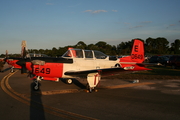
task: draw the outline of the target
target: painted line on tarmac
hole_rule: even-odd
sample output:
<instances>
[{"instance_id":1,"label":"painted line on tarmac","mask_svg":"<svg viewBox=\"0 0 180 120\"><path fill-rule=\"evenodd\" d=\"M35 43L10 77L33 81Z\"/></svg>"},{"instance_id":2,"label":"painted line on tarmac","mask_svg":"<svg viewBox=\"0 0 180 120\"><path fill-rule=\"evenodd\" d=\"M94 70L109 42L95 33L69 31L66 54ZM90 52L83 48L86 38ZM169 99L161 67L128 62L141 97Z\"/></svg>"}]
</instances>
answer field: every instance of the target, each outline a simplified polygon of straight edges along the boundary
<instances>
[{"instance_id":1,"label":"painted line on tarmac","mask_svg":"<svg viewBox=\"0 0 180 120\"><path fill-rule=\"evenodd\" d=\"M17 72L13 72L15 73L10 73L4 77L1 81L1 87L4 91L6 93L12 97L13 98L27 105L37 109L41 109L42 108L38 106L43 106L45 112L46 112L53 115L70 120L80 120L78 119L85 120L97 120L97 119L90 117L74 113L70 112L60 109L55 108L47 105L45 105L39 102L33 100L29 98L25 97L25 95L23 94L18 93L12 89L8 82L9 78Z\"/></svg>"},{"instance_id":2,"label":"painted line on tarmac","mask_svg":"<svg viewBox=\"0 0 180 120\"><path fill-rule=\"evenodd\" d=\"M109 86L103 88L113 89L122 88L131 87L138 86L147 85L156 84L152 82L145 82L141 83L134 83L121 85Z\"/></svg>"},{"instance_id":3,"label":"painted line on tarmac","mask_svg":"<svg viewBox=\"0 0 180 120\"><path fill-rule=\"evenodd\" d=\"M42 91L38 92L39 91L34 92L34 94L40 95L38 94L43 95L54 95L61 94L74 93L80 92L80 90L76 89L66 89L62 90L58 90L46 91ZM28 97L31 95L29 94L25 94L23 95Z\"/></svg>"},{"instance_id":4,"label":"painted line on tarmac","mask_svg":"<svg viewBox=\"0 0 180 120\"><path fill-rule=\"evenodd\" d=\"M73 93L79 92L79 90L77 89L68 89L64 90L60 90L48 91L41 91L41 94L44 95L53 95L60 94Z\"/></svg>"}]
</instances>

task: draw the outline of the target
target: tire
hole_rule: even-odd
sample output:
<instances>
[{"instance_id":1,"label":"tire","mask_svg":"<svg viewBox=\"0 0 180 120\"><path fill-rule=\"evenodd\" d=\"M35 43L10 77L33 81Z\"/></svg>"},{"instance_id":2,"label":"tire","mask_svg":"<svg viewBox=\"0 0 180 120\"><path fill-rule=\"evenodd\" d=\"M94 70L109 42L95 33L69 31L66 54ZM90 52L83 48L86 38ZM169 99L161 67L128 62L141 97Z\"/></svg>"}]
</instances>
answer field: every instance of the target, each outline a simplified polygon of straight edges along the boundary
<instances>
[{"instance_id":1,"label":"tire","mask_svg":"<svg viewBox=\"0 0 180 120\"><path fill-rule=\"evenodd\" d=\"M88 83L87 82L86 89L87 89L87 93L92 93L92 87L91 89Z\"/></svg>"},{"instance_id":2,"label":"tire","mask_svg":"<svg viewBox=\"0 0 180 120\"><path fill-rule=\"evenodd\" d=\"M71 79L66 79L66 83L68 84L72 84L73 82L73 80Z\"/></svg>"},{"instance_id":3,"label":"tire","mask_svg":"<svg viewBox=\"0 0 180 120\"><path fill-rule=\"evenodd\" d=\"M34 91L38 91L39 90L39 86L35 85L33 88Z\"/></svg>"}]
</instances>

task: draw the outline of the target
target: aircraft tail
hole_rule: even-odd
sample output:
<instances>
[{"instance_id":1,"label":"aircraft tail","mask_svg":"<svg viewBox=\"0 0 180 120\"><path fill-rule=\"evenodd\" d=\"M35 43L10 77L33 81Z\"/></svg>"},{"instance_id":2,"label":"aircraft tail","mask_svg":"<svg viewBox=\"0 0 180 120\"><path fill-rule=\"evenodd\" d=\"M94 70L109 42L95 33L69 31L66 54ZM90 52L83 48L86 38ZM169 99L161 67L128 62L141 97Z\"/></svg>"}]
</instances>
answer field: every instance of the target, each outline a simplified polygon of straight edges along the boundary
<instances>
[{"instance_id":1,"label":"aircraft tail","mask_svg":"<svg viewBox=\"0 0 180 120\"><path fill-rule=\"evenodd\" d=\"M143 62L145 57L144 56L144 42L140 40L136 39L135 38L133 45L131 53L131 59L133 62L142 63Z\"/></svg>"},{"instance_id":2,"label":"aircraft tail","mask_svg":"<svg viewBox=\"0 0 180 120\"><path fill-rule=\"evenodd\" d=\"M126 63L127 61L129 65L129 61L130 62L142 63L144 60L144 45L143 41L136 39L135 38L132 48L131 55L126 57L120 58L120 61L123 67Z\"/></svg>"}]
</instances>

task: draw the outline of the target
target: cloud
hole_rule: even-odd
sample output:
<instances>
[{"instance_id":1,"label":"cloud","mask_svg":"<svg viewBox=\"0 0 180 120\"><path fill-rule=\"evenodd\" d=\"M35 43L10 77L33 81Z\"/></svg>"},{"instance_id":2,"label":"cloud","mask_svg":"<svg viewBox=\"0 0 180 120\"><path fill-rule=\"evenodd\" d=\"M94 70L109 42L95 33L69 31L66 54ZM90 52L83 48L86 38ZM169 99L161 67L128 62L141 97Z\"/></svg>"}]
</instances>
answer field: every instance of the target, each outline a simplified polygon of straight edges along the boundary
<instances>
[{"instance_id":1,"label":"cloud","mask_svg":"<svg viewBox=\"0 0 180 120\"><path fill-rule=\"evenodd\" d=\"M92 10L87 10L83 12L90 12L91 14Z\"/></svg>"},{"instance_id":2,"label":"cloud","mask_svg":"<svg viewBox=\"0 0 180 120\"><path fill-rule=\"evenodd\" d=\"M67 7L77 7L81 5L81 3L77 3L79 4L74 4Z\"/></svg>"},{"instance_id":3,"label":"cloud","mask_svg":"<svg viewBox=\"0 0 180 120\"><path fill-rule=\"evenodd\" d=\"M108 12L105 10L86 10L83 12L87 12L95 14L103 12Z\"/></svg>"},{"instance_id":4,"label":"cloud","mask_svg":"<svg viewBox=\"0 0 180 120\"><path fill-rule=\"evenodd\" d=\"M116 10L112 10L112 12L119 12Z\"/></svg>"},{"instance_id":5,"label":"cloud","mask_svg":"<svg viewBox=\"0 0 180 120\"><path fill-rule=\"evenodd\" d=\"M91 13L97 13L104 12L108 12L105 10L96 10Z\"/></svg>"},{"instance_id":6,"label":"cloud","mask_svg":"<svg viewBox=\"0 0 180 120\"><path fill-rule=\"evenodd\" d=\"M168 30L168 28L176 26L176 24L171 24L166 27Z\"/></svg>"},{"instance_id":7,"label":"cloud","mask_svg":"<svg viewBox=\"0 0 180 120\"><path fill-rule=\"evenodd\" d=\"M46 5L55 5L52 3L46 3Z\"/></svg>"},{"instance_id":8,"label":"cloud","mask_svg":"<svg viewBox=\"0 0 180 120\"><path fill-rule=\"evenodd\" d=\"M130 27L130 29L143 27L142 25L137 25L139 26Z\"/></svg>"},{"instance_id":9,"label":"cloud","mask_svg":"<svg viewBox=\"0 0 180 120\"><path fill-rule=\"evenodd\" d=\"M105 12L109 12L106 10L86 10L83 12L88 12L94 14ZM112 12L119 12L116 10L112 10Z\"/></svg>"},{"instance_id":10,"label":"cloud","mask_svg":"<svg viewBox=\"0 0 180 120\"><path fill-rule=\"evenodd\" d=\"M168 26L175 26L175 24L171 24Z\"/></svg>"},{"instance_id":11,"label":"cloud","mask_svg":"<svg viewBox=\"0 0 180 120\"><path fill-rule=\"evenodd\" d=\"M152 21L144 21L140 23L146 24L149 23L152 23Z\"/></svg>"},{"instance_id":12,"label":"cloud","mask_svg":"<svg viewBox=\"0 0 180 120\"><path fill-rule=\"evenodd\" d=\"M130 25L132 23L126 22L123 23L126 25Z\"/></svg>"}]
</instances>

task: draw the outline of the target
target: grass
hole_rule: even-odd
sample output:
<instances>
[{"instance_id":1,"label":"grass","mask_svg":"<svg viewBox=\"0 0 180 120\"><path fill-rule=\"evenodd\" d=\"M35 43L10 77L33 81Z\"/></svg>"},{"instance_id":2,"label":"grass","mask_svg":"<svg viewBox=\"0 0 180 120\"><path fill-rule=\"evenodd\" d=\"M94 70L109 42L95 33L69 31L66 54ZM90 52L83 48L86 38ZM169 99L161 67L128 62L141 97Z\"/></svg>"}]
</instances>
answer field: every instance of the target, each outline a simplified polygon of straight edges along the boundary
<instances>
[{"instance_id":1,"label":"grass","mask_svg":"<svg viewBox=\"0 0 180 120\"><path fill-rule=\"evenodd\" d=\"M146 71L142 71L131 73L123 74L125 73L114 76L105 77L105 78L118 79L133 79L150 80L165 79L163 80L168 79L180 79L180 69L173 69L169 67L159 66L150 66L152 67L147 67L153 70Z\"/></svg>"}]
</instances>

